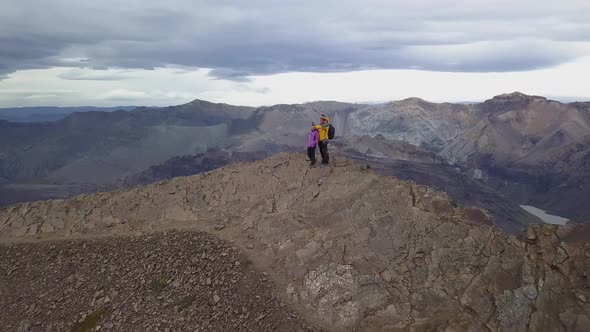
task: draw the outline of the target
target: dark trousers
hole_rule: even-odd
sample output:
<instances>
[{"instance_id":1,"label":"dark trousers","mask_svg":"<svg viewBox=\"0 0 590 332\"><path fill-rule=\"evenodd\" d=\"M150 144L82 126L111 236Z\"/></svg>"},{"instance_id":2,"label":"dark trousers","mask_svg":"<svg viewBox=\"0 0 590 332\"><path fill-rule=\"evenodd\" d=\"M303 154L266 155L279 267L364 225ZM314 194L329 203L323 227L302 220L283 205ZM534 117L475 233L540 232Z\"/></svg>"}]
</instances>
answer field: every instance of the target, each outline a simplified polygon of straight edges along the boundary
<instances>
[{"instance_id":1,"label":"dark trousers","mask_svg":"<svg viewBox=\"0 0 590 332\"><path fill-rule=\"evenodd\" d=\"M315 165L316 161L316 147L308 147L307 150L307 154L311 162L311 165Z\"/></svg>"},{"instance_id":2,"label":"dark trousers","mask_svg":"<svg viewBox=\"0 0 590 332\"><path fill-rule=\"evenodd\" d=\"M318 144L320 151L320 152L322 159L322 164L328 164L329 162L328 146L328 142L326 141L320 141Z\"/></svg>"}]
</instances>

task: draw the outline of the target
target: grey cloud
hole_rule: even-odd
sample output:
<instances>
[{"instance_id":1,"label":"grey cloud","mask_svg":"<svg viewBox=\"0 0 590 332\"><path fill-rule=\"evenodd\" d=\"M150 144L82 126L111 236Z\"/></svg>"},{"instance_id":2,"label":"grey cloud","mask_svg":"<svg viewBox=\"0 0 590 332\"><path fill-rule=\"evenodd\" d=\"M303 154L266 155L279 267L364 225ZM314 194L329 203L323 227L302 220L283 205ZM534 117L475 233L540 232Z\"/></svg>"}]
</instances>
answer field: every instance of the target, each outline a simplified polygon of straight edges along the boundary
<instances>
[{"instance_id":1,"label":"grey cloud","mask_svg":"<svg viewBox=\"0 0 590 332\"><path fill-rule=\"evenodd\" d=\"M557 63L566 61L576 57L584 55L583 51L569 48L567 43L559 43L549 44L539 41L516 40L505 42L483 42L460 45L443 45L425 46L421 45L409 47L402 52L403 56L417 63L424 63L439 70L452 71L479 72L491 72L496 71L500 68L504 71L532 70L551 66ZM437 61L432 63L433 58Z\"/></svg>"},{"instance_id":2,"label":"grey cloud","mask_svg":"<svg viewBox=\"0 0 590 332\"><path fill-rule=\"evenodd\" d=\"M519 71L553 66L589 53L590 35L590 3L584 0L545 5L532 0L524 0L517 3L482 0L471 7L458 0L409 2L405 1L329 1L318 4L314 1L286 1L274 4L264 1L200 1L174 0L155 5L146 2L106 0L102 2L51 0L33 4L27 1L5 4L0 5L12 8L0 14L0 20L6 28L0 31L0 75L23 69L57 66L107 68L138 68L151 69L167 65L212 68L211 75L216 78L245 82L249 76L298 71L319 72L334 72L376 68L381 69L419 68L424 70L484 72L493 71ZM66 60L76 58L88 59L84 63ZM65 79L93 79L70 76ZM117 79L106 75L101 79Z\"/></svg>"},{"instance_id":3,"label":"grey cloud","mask_svg":"<svg viewBox=\"0 0 590 332\"><path fill-rule=\"evenodd\" d=\"M131 78L133 77L129 75L124 73L114 73L105 71L104 73L88 72L79 71L74 69L59 75L59 78L66 80L77 80L84 81L82 80L97 81L117 81Z\"/></svg>"},{"instance_id":4,"label":"grey cloud","mask_svg":"<svg viewBox=\"0 0 590 332\"><path fill-rule=\"evenodd\" d=\"M230 68L215 68L208 74L211 76L219 79L230 80L238 82L247 82L252 81L247 77L250 73L246 71L237 71Z\"/></svg>"}]
</instances>

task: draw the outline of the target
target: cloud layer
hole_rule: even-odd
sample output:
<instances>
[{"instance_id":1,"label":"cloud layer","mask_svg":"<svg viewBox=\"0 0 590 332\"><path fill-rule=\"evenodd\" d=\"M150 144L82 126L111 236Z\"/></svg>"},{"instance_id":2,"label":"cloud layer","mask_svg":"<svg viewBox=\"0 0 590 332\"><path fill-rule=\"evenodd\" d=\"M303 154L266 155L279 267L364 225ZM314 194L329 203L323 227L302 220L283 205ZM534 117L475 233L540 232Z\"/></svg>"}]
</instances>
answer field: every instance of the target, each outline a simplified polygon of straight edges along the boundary
<instances>
[{"instance_id":1,"label":"cloud layer","mask_svg":"<svg viewBox=\"0 0 590 332\"><path fill-rule=\"evenodd\" d=\"M253 76L293 72L344 72L368 69L418 69L431 71L476 72L522 71L551 67L590 54L590 2L573 0L543 4L535 0L505 1L481 0L470 6L459 0L387 1L280 1L191 1L187 0L153 1L23 0L19 1L1 0L0 23L0 77L19 70L61 67L107 69L153 69L172 65L210 69L209 76L242 82ZM118 80L123 73L88 76L74 70L63 74L63 80Z\"/></svg>"},{"instance_id":2,"label":"cloud layer","mask_svg":"<svg viewBox=\"0 0 590 332\"><path fill-rule=\"evenodd\" d=\"M58 106L104 106L137 105L162 106L183 104L197 98L210 101L240 105L260 106L287 103L300 103L317 100L333 100L353 102L367 102L396 100L417 96L430 101L443 102L482 101L496 95L517 91L562 100L572 101L590 100L586 82L590 67L590 57L583 57L573 62L546 69L516 72L487 73L438 72L414 70L371 70L340 73L286 73L251 77L249 82L212 79L209 70L190 70L175 67L161 68L154 70L131 69L123 71L112 69L105 70L58 68L19 71L6 80L0 81L0 107L53 105ZM121 80L89 79L115 77L123 74L126 78Z\"/></svg>"}]
</instances>

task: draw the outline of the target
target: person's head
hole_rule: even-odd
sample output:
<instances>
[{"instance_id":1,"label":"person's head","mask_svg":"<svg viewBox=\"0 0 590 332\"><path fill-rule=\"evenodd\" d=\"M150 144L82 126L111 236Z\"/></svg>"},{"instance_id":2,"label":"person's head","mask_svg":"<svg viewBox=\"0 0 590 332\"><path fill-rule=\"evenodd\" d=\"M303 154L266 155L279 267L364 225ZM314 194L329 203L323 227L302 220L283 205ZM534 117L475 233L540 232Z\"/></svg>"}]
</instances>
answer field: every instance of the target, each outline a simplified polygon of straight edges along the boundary
<instances>
[{"instance_id":1,"label":"person's head","mask_svg":"<svg viewBox=\"0 0 590 332\"><path fill-rule=\"evenodd\" d=\"M322 114L320 116L320 122L323 124L329 122L329 118L326 115Z\"/></svg>"}]
</instances>

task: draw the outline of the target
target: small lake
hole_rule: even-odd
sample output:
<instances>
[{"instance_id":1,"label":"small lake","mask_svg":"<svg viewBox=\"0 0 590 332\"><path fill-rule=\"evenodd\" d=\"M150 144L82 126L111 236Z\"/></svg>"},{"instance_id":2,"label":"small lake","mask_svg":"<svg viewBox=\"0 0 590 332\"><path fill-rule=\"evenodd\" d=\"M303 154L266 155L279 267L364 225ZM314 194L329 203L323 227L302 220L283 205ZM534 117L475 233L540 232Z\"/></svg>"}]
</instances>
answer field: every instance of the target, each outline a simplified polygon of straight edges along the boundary
<instances>
[{"instance_id":1,"label":"small lake","mask_svg":"<svg viewBox=\"0 0 590 332\"><path fill-rule=\"evenodd\" d=\"M525 205L520 205L520 207L544 221L545 223L552 224L564 225L569 219L549 214L542 210L533 206Z\"/></svg>"}]
</instances>

